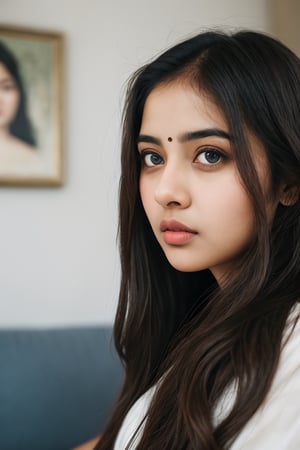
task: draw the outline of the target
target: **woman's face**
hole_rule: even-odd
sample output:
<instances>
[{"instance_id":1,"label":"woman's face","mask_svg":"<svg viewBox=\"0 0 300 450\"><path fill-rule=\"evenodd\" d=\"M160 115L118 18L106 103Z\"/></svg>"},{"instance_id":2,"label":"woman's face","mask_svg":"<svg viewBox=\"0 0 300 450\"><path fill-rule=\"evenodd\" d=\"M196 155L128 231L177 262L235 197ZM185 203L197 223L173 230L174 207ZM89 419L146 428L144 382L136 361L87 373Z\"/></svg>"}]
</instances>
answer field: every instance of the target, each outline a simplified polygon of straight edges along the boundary
<instances>
[{"instance_id":1,"label":"woman's face","mask_svg":"<svg viewBox=\"0 0 300 450\"><path fill-rule=\"evenodd\" d=\"M14 119L16 115L19 106L20 96L19 90L16 83L14 79L3 63L0 63L0 128L8 128L11 123Z\"/></svg>"},{"instance_id":2,"label":"woman's face","mask_svg":"<svg viewBox=\"0 0 300 450\"><path fill-rule=\"evenodd\" d=\"M145 211L155 235L171 265L178 270L189 272L210 269L218 282L234 268L235 263L254 237L254 213L252 204L241 182L235 161L227 124L218 108L206 98L187 85L179 82L154 88L146 100L138 142L138 148L142 161L140 180L140 194ZM250 145L263 189L268 191L267 167L262 146L250 137Z\"/></svg>"}]
</instances>

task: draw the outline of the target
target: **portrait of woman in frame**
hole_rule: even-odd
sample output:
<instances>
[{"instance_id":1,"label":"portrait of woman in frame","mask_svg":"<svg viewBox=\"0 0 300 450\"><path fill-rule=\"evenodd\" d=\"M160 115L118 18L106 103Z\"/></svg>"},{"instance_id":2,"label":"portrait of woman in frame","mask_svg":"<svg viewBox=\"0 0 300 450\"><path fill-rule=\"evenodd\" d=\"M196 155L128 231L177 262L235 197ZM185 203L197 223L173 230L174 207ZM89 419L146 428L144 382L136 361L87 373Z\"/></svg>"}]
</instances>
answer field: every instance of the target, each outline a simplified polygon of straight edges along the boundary
<instances>
[{"instance_id":1,"label":"portrait of woman in frame","mask_svg":"<svg viewBox=\"0 0 300 450\"><path fill-rule=\"evenodd\" d=\"M0 185L9 185L57 186L62 184L63 179L62 160L62 46L63 38L61 34L4 26L0 26Z\"/></svg>"}]
</instances>

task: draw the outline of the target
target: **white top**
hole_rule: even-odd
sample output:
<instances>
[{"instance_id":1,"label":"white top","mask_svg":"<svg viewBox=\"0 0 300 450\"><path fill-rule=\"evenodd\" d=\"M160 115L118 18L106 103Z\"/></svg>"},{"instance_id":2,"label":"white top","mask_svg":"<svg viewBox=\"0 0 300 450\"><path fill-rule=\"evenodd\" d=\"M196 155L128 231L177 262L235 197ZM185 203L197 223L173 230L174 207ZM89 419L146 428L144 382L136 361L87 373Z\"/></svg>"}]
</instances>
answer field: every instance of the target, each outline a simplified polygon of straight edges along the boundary
<instances>
[{"instance_id":1,"label":"white top","mask_svg":"<svg viewBox=\"0 0 300 450\"><path fill-rule=\"evenodd\" d=\"M276 373L270 390L264 403L248 422L230 448L232 450L300 450L300 319L289 337L292 321L300 312L300 305L296 304L290 316L285 334L288 339L282 350L278 369ZM123 422L113 450L124 450L145 416L155 391L156 385L138 399L128 413ZM234 391L232 388L220 402L216 412L215 421L219 422L234 400ZM135 450L143 425L142 426L129 450Z\"/></svg>"}]
</instances>

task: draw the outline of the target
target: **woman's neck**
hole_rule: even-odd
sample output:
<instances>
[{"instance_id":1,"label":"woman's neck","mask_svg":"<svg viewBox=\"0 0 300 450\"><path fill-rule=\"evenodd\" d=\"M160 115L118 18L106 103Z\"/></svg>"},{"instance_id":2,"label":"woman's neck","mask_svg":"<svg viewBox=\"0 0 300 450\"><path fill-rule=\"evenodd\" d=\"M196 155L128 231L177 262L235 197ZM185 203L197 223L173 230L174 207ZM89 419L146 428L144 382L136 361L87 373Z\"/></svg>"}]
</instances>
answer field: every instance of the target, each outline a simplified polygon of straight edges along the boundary
<instances>
[{"instance_id":1,"label":"woman's neck","mask_svg":"<svg viewBox=\"0 0 300 450\"><path fill-rule=\"evenodd\" d=\"M11 136L11 135L8 128L4 126L2 128L0 125L0 141L7 141Z\"/></svg>"}]
</instances>

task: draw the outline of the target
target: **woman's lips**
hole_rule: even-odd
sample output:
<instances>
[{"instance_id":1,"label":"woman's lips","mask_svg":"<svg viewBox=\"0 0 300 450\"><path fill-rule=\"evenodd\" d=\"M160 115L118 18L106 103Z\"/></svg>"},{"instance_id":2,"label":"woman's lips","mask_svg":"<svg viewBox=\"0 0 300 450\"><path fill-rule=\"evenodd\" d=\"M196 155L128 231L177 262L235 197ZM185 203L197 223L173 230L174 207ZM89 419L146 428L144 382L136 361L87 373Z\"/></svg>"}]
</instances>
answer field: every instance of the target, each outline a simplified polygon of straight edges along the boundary
<instances>
[{"instance_id":1,"label":"woman's lips","mask_svg":"<svg viewBox=\"0 0 300 450\"><path fill-rule=\"evenodd\" d=\"M183 245L190 241L194 236L198 234L196 231L191 229L185 225L181 223L174 220L169 221L165 220L160 223L160 230L163 234L164 241L170 245Z\"/></svg>"}]
</instances>

